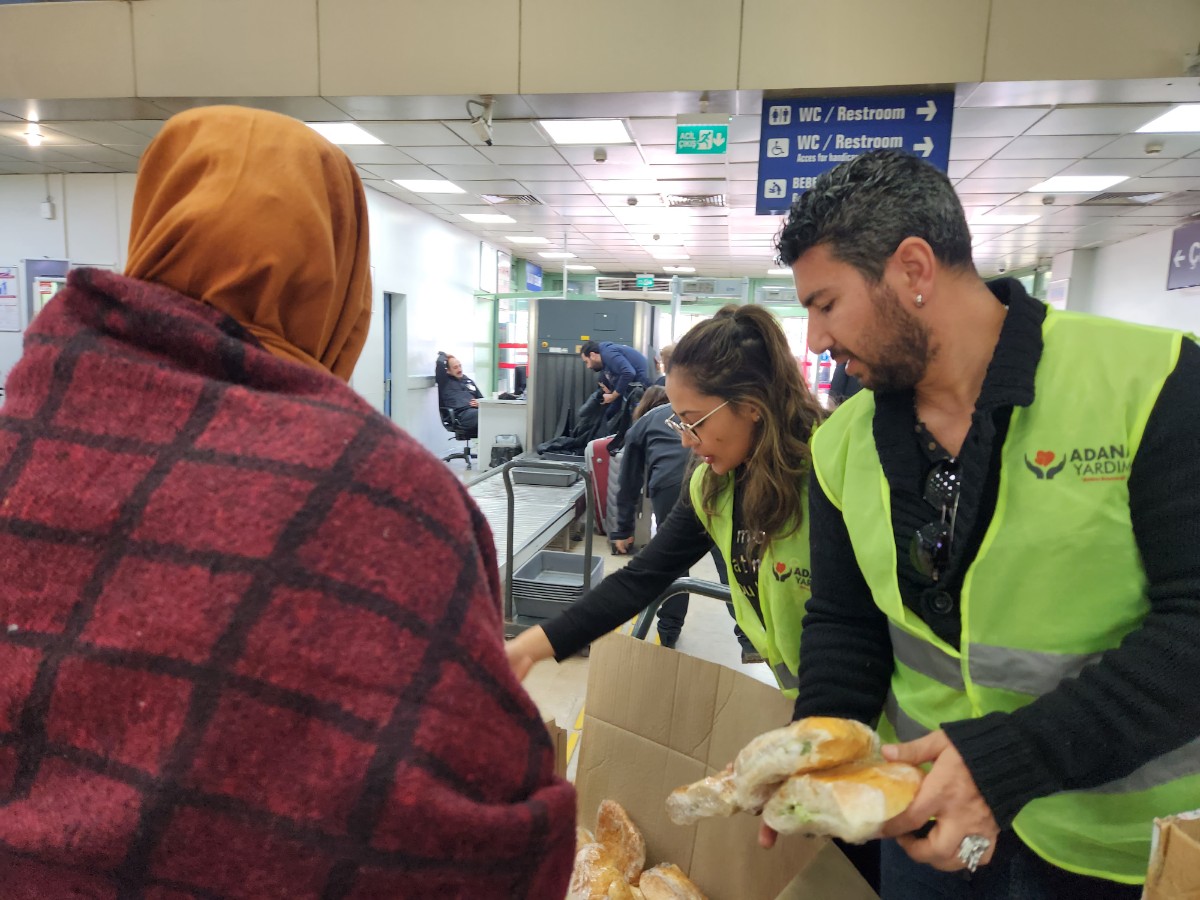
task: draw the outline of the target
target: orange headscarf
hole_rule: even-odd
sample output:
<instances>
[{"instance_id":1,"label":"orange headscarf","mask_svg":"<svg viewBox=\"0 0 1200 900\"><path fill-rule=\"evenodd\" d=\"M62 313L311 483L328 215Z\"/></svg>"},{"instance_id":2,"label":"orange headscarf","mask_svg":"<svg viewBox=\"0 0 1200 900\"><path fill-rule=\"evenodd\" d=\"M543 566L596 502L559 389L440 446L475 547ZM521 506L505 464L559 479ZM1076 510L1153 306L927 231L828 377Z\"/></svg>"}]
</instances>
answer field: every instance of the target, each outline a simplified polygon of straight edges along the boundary
<instances>
[{"instance_id":1,"label":"orange headscarf","mask_svg":"<svg viewBox=\"0 0 1200 900\"><path fill-rule=\"evenodd\" d=\"M371 306L367 212L363 188L354 167L345 154L301 122L276 113L220 105L192 110L171 118L142 157L134 198L127 276L161 284L220 309L243 325L273 354L327 370L347 381L366 340Z\"/></svg>"}]
</instances>

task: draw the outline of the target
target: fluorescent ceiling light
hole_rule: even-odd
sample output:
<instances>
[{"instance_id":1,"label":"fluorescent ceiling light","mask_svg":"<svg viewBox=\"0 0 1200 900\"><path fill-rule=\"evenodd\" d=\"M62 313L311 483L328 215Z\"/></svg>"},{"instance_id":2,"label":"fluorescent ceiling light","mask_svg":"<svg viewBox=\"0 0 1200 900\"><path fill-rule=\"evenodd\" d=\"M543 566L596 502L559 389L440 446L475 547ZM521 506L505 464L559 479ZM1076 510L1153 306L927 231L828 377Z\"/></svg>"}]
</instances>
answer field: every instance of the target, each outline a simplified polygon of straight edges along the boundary
<instances>
[{"instance_id":1,"label":"fluorescent ceiling light","mask_svg":"<svg viewBox=\"0 0 1200 900\"><path fill-rule=\"evenodd\" d=\"M356 124L350 123L306 123L311 128L319 133L332 143L342 145L379 145L384 142L371 135Z\"/></svg>"},{"instance_id":2,"label":"fluorescent ceiling light","mask_svg":"<svg viewBox=\"0 0 1200 900\"><path fill-rule=\"evenodd\" d=\"M516 223L515 219L509 216L502 214L460 214L463 218L476 223Z\"/></svg>"},{"instance_id":3,"label":"fluorescent ceiling light","mask_svg":"<svg viewBox=\"0 0 1200 900\"><path fill-rule=\"evenodd\" d=\"M550 243L549 239L537 236L520 236L506 235L505 238L515 244L526 244L530 245L539 244L546 244Z\"/></svg>"},{"instance_id":4,"label":"fluorescent ceiling light","mask_svg":"<svg viewBox=\"0 0 1200 900\"><path fill-rule=\"evenodd\" d=\"M458 194L465 193L465 190L447 180L433 179L417 179L413 180L395 179L394 183L410 191L418 193L435 193Z\"/></svg>"},{"instance_id":5,"label":"fluorescent ceiling light","mask_svg":"<svg viewBox=\"0 0 1200 900\"><path fill-rule=\"evenodd\" d=\"M767 274L770 276L785 276L794 274L790 268L772 268L767 270Z\"/></svg>"},{"instance_id":6,"label":"fluorescent ceiling light","mask_svg":"<svg viewBox=\"0 0 1200 900\"><path fill-rule=\"evenodd\" d=\"M666 265L662 267L664 272L682 274L696 272L695 267L687 266L676 266Z\"/></svg>"},{"instance_id":7,"label":"fluorescent ceiling light","mask_svg":"<svg viewBox=\"0 0 1200 900\"><path fill-rule=\"evenodd\" d=\"M1128 180L1129 176L1118 175L1072 176L1059 175L1046 180L1029 189L1029 193L1097 193L1124 181Z\"/></svg>"},{"instance_id":8,"label":"fluorescent ceiling light","mask_svg":"<svg viewBox=\"0 0 1200 900\"><path fill-rule=\"evenodd\" d=\"M1176 107L1139 128L1136 132L1143 133L1167 133L1200 132L1200 104L1183 104Z\"/></svg>"},{"instance_id":9,"label":"fluorescent ceiling light","mask_svg":"<svg viewBox=\"0 0 1200 900\"><path fill-rule=\"evenodd\" d=\"M596 271L597 267L591 265L573 264L569 264L564 267L571 271Z\"/></svg>"},{"instance_id":10,"label":"fluorescent ceiling light","mask_svg":"<svg viewBox=\"0 0 1200 900\"><path fill-rule=\"evenodd\" d=\"M594 120L570 120L540 120L538 124L546 131L554 143L565 145L576 144L607 145L632 143L633 139L629 134L623 121L618 119Z\"/></svg>"},{"instance_id":11,"label":"fluorescent ceiling light","mask_svg":"<svg viewBox=\"0 0 1200 900\"><path fill-rule=\"evenodd\" d=\"M650 255L654 258L660 260L686 260L691 258L683 248L660 248L650 250Z\"/></svg>"},{"instance_id":12,"label":"fluorescent ceiling light","mask_svg":"<svg viewBox=\"0 0 1200 900\"><path fill-rule=\"evenodd\" d=\"M561 259L576 258L577 254L565 251L546 251L537 253L539 256L546 259Z\"/></svg>"},{"instance_id":13,"label":"fluorescent ceiling light","mask_svg":"<svg viewBox=\"0 0 1200 900\"><path fill-rule=\"evenodd\" d=\"M43 136L40 132L36 123L29 125L24 135L25 139L28 145L32 147L37 147L42 145L43 141Z\"/></svg>"},{"instance_id":14,"label":"fluorescent ceiling light","mask_svg":"<svg viewBox=\"0 0 1200 900\"><path fill-rule=\"evenodd\" d=\"M1041 218L1037 215L1021 215L990 213L973 215L969 220L969 224L1008 225L1024 225Z\"/></svg>"}]
</instances>

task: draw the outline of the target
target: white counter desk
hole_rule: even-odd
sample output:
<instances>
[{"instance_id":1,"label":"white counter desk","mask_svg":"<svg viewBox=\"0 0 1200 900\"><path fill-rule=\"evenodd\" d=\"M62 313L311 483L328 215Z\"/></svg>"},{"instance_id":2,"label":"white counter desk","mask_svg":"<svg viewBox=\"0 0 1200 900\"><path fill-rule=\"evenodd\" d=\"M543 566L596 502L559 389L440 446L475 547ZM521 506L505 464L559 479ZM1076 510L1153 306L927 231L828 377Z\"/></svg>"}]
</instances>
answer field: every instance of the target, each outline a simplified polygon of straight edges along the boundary
<instances>
[{"instance_id":1,"label":"white counter desk","mask_svg":"<svg viewBox=\"0 0 1200 900\"><path fill-rule=\"evenodd\" d=\"M516 434L523 450L528 450L526 420L528 405L526 400L502 400L485 398L478 401L479 418L478 441L479 464L481 471L490 468L491 449L498 434Z\"/></svg>"}]
</instances>

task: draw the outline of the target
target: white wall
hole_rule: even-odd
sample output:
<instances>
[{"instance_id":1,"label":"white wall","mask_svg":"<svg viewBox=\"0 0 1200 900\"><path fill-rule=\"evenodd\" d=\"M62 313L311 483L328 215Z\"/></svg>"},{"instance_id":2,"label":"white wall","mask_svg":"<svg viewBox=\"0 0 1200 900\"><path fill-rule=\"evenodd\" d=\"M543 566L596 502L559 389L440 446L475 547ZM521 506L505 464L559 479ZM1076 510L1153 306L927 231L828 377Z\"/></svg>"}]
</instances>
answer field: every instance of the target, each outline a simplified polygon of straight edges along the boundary
<instances>
[{"instance_id":1,"label":"white wall","mask_svg":"<svg viewBox=\"0 0 1200 900\"><path fill-rule=\"evenodd\" d=\"M1165 228L1120 243L1095 250L1088 283L1077 291L1073 278L1067 303L1069 309L1145 324L1180 329L1200 334L1200 289L1165 290L1172 237L1172 228Z\"/></svg>"},{"instance_id":2,"label":"white wall","mask_svg":"<svg viewBox=\"0 0 1200 900\"><path fill-rule=\"evenodd\" d=\"M408 347L395 349L393 418L439 457L458 447L452 446L438 416L436 389L425 385L410 391L405 375L431 377L438 349L457 356L469 366L480 341L490 342L490 306L479 304L474 297L479 275L480 239L386 195L367 189L374 277L374 303L370 335L350 384L376 408L383 410L384 386L383 292L388 291L406 296ZM0 266L17 265L21 259L46 257L122 270L125 264L135 175L82 174L56 176L0 176ZM0 332L0 384L20 357L22 334ZM52 221L41 217L41 204L47 197L47 185L57 213ZM489 380L485 371L476 374L484 390ZM22 297L22 326L26 324Z\"/></svg>"}]
</instances>

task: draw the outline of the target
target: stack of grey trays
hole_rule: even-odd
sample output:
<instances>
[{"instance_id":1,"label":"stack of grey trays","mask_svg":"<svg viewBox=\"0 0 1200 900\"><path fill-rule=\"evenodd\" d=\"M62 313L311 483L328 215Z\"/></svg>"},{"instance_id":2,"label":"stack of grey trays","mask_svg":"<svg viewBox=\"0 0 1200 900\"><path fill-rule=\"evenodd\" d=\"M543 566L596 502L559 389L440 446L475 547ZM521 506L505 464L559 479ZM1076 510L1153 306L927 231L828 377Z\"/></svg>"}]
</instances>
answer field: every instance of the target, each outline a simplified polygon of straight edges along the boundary
<instances>
[{"instance_id":1,"label":"stack of grey trays","mask_svg":"<svg viewBox=\"0 0 1200 900\"><path fill-rule=\"evenodd\" d=\"M515 613L519 616L550 618L560 613L583 594L585 556L557 551L543 550L514 572L512 589ZM591 586L597 585L603 576L603 558L597 557L591 560Z\"/></svg>"}]
</instances>

